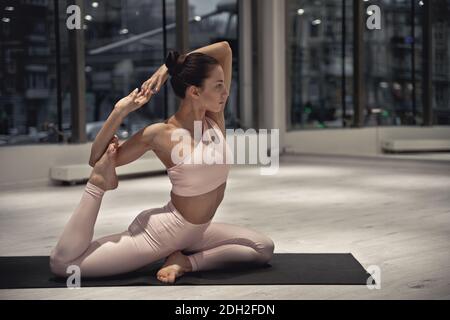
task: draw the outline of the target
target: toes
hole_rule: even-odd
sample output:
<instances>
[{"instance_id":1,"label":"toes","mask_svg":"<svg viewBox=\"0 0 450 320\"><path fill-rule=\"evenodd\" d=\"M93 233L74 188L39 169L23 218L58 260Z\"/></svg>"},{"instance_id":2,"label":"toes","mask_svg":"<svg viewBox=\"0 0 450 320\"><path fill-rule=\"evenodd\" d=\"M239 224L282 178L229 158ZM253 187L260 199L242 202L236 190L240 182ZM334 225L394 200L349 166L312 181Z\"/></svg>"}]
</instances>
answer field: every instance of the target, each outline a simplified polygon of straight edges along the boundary
<instances>
[{"instance_id":1,"label":"toes","mask_svg":"<svg viewBox=\"0 0 450 320\"><path fill-rule=\"evenodd\" d=\"M172 283L174 282L176 277L175 278L175 273L171 272L168 272L164 271L162 272L157 274L157 277L159 281L166 283Z\"/></svg>"},{"instance_id":2,"label":"toes","mask_svg":"<svg viewBox=\"0 0 450 320\"><path fill-rule=\"evenodd\" d=\"M166 272L164 269L160 269L157 273L158 276L164 276Z\"/></svg>"},{"instance_id":3,"label":"toes","mask_svg":"<svg viewBox=\"0 0 450 320\"><path fill-rule=\"evenodd\" d=\"M166 283L174 283L177 277L177 272L173 270L167 269L160 269L157 273L157 277L159 281Z\"/></svg>"},{"instance_id":4,"label":"toes","mask_svg":"<svg viewBox=\"0 0 450 320\"><path fill-rule=\"evenodd\" d=\"M109 145L107 150L108 154L113 155L115 154L116 150L117 150L115 145L113 144L111 144Z\"/></svg>"},{"instance_id":5,"label":"toes","mask_svg":"<svg viewBox=\"0 0 450 320\"><path fill-rule=\"evenodd\" d=\"M167 277L161 276L157 278L159 279L158 280L164 283L167 283L168 282Z\"/></svg>"},{"instance_id":6,"label":"toes","mask_svg":"<svg viewBox=\"0 0 450 320\"><path fill-rule=\"evenodd\" d=\"M157 276L158 280L163 281L161 282L165 282L167 278L167 274L165 270L160 270L159 272L158 270Z\"/></svg>"}]
</instances>

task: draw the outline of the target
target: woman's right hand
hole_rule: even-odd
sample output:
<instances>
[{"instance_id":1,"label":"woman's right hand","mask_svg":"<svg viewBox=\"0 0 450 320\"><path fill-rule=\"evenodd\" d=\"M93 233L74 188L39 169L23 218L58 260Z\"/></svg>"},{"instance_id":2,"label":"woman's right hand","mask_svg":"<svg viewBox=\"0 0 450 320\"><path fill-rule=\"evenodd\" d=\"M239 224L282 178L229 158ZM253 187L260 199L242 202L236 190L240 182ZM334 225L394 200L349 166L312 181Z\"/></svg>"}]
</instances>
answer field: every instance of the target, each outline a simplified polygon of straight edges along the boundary
<instances>
[{"instance_id":1,"label":"woman's right hand","mask_svg":"<svg viewBox=\"0 0 450 320\"><path fill-rule=\"evenodd\" d=\"M165 64L162 64L158 69L151 77L142 84L141 89L146 95L151 94L155 94L160 91L160 90L167 80L168 80L169 76L168 70Z\"/></svg>"},{"instance_id":2,"label":"woman's right hand","mask_svg":"<svg viewBox=\"0 0 450 320\"><path fill-rule=\"evenodd\" d=\"M126 114L130 113L140 108L141 107L149 101L153 94L151 92L145 95L143 90L139 91L137 88L133 91L127 96L123 98L117 102L114 108Z\"/></svg>"}]
</instances>

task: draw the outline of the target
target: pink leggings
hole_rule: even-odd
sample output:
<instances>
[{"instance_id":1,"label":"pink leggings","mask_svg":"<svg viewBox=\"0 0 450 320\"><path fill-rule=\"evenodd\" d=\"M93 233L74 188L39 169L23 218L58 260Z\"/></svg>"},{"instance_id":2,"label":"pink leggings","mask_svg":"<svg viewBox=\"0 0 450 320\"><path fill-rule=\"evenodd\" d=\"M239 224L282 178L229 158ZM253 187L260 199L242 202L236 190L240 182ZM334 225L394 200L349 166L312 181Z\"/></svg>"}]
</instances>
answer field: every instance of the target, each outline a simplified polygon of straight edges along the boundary
<instances>
[{"instance_id":1,"label":"pink leggings","mask_svg":"<svg viewBox=\"0 0 450 320\"><path fill-rule=\"evenodd\" d=\"M192 271L207 270L222 268L238 263L262 265L266 263L271 259L274 249L274 242L265 235L250 229L225 223L214 223L210 221L204 224L193 224L189 222L176 210L171 201L163 207L142 211L129 226L127 231L105 237L92 241L94 227L101 204L104 191L98 187L88 182L86 186L79 204L65 227L56 247L52 251L50 257L50 268L54 274L63 277L69 276L66 272L68 266L75 265L80 268L82 277L109 276L129 272L164 258L176 251L181 251L188 256L192 266Z\"/></svg>"}]
</instances>

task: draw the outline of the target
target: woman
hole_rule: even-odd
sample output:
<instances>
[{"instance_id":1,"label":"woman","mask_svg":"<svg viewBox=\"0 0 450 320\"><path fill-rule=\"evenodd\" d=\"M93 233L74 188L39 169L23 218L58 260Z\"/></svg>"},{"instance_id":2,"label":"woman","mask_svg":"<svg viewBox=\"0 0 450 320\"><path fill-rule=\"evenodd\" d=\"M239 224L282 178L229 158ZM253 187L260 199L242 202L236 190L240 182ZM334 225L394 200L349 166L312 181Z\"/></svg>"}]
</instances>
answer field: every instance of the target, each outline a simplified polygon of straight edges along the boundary
<instances>
[{"instance_id":1,"label":"woman","mask_svg":"<svg viewBox=\"0 0 450 320\"><path fill-rule=\"evenodd\" d=\"M203 137L206 132L211 132L209 142L215 141L213 135L226 145L224 111L231 83L232 61L232 52L227 42L220 42L201 48L186 55L170 52L164 65L143 85L118 102L94 141L91 152L90 164L93 170L78 206L66 226L50 257L50 266L53 273L65 277L68 265L79 265L82 277L108 276L132 271L166 257L164 265L157 273L157 278L164 283L172 283L186 272L221 268L236 263L266 264L273 255L274 245L271 239L253 230L225 223L212 223L213 217L224 196L229 165L223 162L192 164L187 161L204 147L213 146L202 141L188 145L193 149L192 154L181 154L182 161L174 163L172 151L178 142L172 140L173 135L178 129L193 137L195 121L201 121ZM165 206L142 211L124 232L108 236L92 241L94 226L104 192L117 188L118 182L114 168L136 160L149 150L153 151L167 168L168 175L173 185L169 201ZM148 102L152 95L156 94L170 76L174 92L181 100L178 111L163 123L156 123L144 128L120 145L114 133L127 115ZM227 156L219 150L212 153L214 157Z\"/></svg>"}]
</instances>

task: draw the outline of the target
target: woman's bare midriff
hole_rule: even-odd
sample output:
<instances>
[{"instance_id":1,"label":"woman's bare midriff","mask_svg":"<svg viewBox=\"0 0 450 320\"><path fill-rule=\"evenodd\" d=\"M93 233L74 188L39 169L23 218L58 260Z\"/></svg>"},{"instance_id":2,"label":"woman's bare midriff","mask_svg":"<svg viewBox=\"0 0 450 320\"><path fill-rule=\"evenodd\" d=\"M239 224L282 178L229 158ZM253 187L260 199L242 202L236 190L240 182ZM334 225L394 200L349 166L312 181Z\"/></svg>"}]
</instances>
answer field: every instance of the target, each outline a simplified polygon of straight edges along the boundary
<instances>
[{"instance_id":1,"label":"woman's bare midriff","mask_svg":"<svg viewBox=\"0 0 450 320\"><path fill-rule=\"evenodd\" d=\"M220 186L213 190L207 193L201 195L189 197L180 196L175 194L171 191L171 200L174 206L187 221L193 224L202 224L206 223L211 220L214 216L217 209L223 199L226 186L226 182Z\"/></svg>"}]
</instances>

